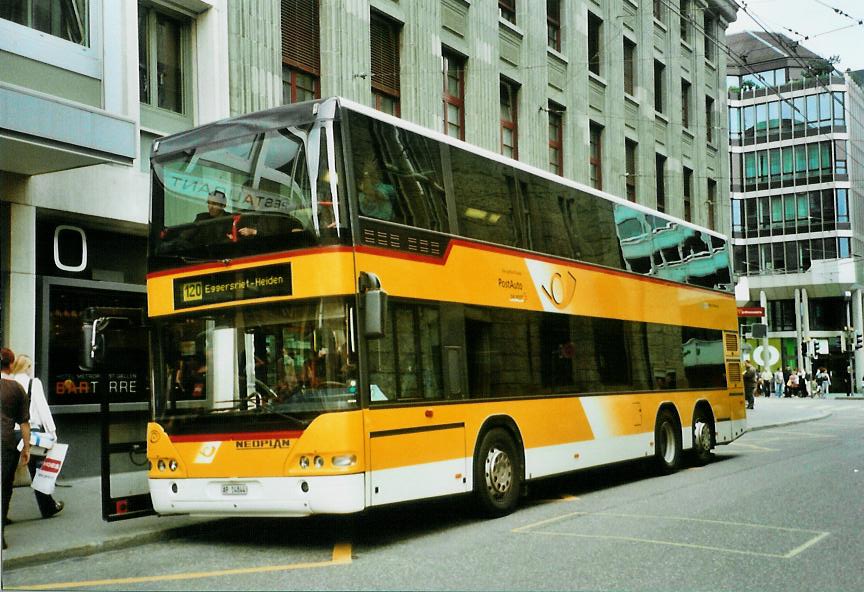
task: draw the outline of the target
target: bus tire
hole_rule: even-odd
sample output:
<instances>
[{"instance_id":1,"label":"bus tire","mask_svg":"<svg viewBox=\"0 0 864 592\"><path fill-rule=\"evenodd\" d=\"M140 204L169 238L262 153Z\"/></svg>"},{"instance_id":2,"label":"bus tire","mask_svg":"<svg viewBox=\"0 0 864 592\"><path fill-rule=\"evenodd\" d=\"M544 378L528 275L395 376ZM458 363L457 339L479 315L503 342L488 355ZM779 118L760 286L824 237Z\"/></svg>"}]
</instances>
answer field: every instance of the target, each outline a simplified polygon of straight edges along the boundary
<instances>
[{"instance_id":1,"label":"bus tire","mask_svg":"<svg viewBox=\"0 0 864 592\"><path fill-rule=\"evenodd\" d=\"M696 463L702 465L707 464L712 459L712 450L715 441L714 428L714 423L711 414L702 407L698 407L694 413L692 428L693 442L693 457Z\"/></svg>"},{"instance_id":2,"label":"bus tire","mask_svg":"<svg viewBox=\"0 0 864 592\"><path fill-rule=\"evenodd\" d=\"M522 475L520 457L514 440L508 431L502 428L492 428L482 436L475 461L474 472L474 492L478 508L482 514L488 517L498 517L506 515L514 511L518 503L522 485Z\"/></svg>"},{"instance_id":3,"label":"bus tire","mask_svg":"<svg viewBox=\"0 0 864 592\"><path fill-rule=\"evenodd\" d=\"M682 458L682 451L681 432L676 415L669 408L663 408L658 414L655 425L655 459L658 467L662 473L672 473L680 467Z\"/></svg>"}]
</instances>

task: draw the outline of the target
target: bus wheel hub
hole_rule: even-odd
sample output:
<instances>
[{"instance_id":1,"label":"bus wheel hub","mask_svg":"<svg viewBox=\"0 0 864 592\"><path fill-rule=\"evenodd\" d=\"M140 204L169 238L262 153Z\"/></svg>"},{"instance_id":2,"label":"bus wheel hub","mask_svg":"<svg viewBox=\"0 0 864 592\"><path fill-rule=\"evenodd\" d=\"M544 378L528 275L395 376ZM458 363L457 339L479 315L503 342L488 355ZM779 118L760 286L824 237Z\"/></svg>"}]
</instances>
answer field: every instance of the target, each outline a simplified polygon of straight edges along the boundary
<instances>
[{"instance_id":1,"label":"bus wheel hub","mask_svg":"<svg viewBox=\"0 0 864 592\"><path fill-rule=\"evenodd\" d=\"M485 465L485 474L486 486L493 494L502 495L508 491L511 485L512 479L512 464L508 455L503 451L493 447L488 453Z\"/></svg>"}]
</instances>

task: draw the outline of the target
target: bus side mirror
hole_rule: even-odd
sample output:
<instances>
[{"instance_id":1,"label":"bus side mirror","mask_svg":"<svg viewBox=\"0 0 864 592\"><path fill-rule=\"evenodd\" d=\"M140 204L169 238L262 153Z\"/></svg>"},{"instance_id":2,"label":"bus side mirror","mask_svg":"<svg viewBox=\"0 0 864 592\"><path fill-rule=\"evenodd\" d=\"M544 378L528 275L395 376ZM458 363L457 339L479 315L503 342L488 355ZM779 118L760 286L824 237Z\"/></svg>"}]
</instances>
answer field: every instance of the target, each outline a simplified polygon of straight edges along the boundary
<instances>
[{"instance_id":1,"label":"bus side mirror","mask_svg":"<svg viewBox=\"0 0 864 592\"><path fill-rule=\"evenodd\" d=\"M364 333L367 338L375 339L384 337L386 333L387 304L388 294L382 290L379 289L367 291L364 295Z\"/></svg>"},{"instance_id":2,"label":"bus side mirror","mask_svg":"<svg viewBox=\"0 0 864 592\"><path fill-rule=\"evenodd\" d=\"M82 323L81 359L79 365L82 370L92 371L96 369L98 364L105 360L107 350L106 333L111 325L112 337L112 344L143 339L141 332L143 328L143 310L134 308L104 307L90 307L84 311ZM115 331L121 331L127 334L126 338L122 335L118 335Z\"/></svg>"},{"instance_id":3,"label":"bus side mirror","mask_svg":"<svg viewBox=\"0 0 864 592\"><path fill-rule=\"evenodd\" d=\"M91 371L95 369L96 362L95 358L97 349L93 341L93 323L83 323L82 329L81 358L79 366L83 370Z\"/></svg>"},{"instance_id":4,"label":"bus side mirror","mask_svg":"<svg viewBox=\"0 0 864 592\"><path fill-rule=\"evenodd\" d=\"M386 333L386 322L388 315L388 294L381 287L380 279L373 273L361 272L358 283L359 289L362 294L363 318L363 332L365 337L369 339L376 339L384 337Z\"/></svg>"}]
</instances>

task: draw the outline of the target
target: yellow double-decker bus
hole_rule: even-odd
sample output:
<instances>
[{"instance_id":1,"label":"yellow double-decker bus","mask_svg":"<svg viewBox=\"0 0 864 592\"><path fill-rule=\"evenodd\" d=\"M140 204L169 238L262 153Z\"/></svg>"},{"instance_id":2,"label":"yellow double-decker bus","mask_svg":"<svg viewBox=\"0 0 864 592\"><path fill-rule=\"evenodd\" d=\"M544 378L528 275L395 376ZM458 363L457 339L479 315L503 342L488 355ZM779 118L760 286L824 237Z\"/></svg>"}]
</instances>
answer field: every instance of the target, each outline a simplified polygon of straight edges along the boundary
<instances>
[{"instance_id":1,"label":"yellow double-decker bus","mask_svg":"<svg viewBox=\"0 0 864 592\"><path fill-rule=\"evenodd\" d=\"M302 516L318 513L354 513L373 506L453 494L472 494L485 513L498 516L514 510L528 481L629 459L652 457L665 472L678 468L686 452L705 462L716 445L729 443L745 431L746 421L728 243L723 236L348 101L335 98L287 106L218 122L157 141L152 155L152 230L149 238L148 321L151 338L153 416L147 430L148 481L154 509L162 514Z\"/></svg>"}]
</instances>

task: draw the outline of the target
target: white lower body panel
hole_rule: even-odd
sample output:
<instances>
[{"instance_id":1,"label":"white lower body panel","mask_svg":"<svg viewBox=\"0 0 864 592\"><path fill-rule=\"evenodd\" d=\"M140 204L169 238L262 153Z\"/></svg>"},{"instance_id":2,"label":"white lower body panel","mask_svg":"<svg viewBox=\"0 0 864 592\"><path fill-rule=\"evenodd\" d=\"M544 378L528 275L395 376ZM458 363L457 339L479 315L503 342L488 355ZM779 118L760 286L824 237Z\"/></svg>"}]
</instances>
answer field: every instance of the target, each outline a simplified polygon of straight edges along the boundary
<instances>
[{"instance_id":1,"label":"white lower body panel","mask_svg":"<svg viewBox=\"0 0 864 592\"><path fill-rule=\"evenodd\" d=\"M255 516L306 516L314 514L344 514L362 511L365 506L365 474L348 475L311 477L248 478L166 479L150 479L149 483L154 509L160 514L177 514ZM242 495L227 495L223 493L223 485L245 485L246 494ZM307 484L307 491L303 492L303 483Z\"/></svg>"}]
</instances>

